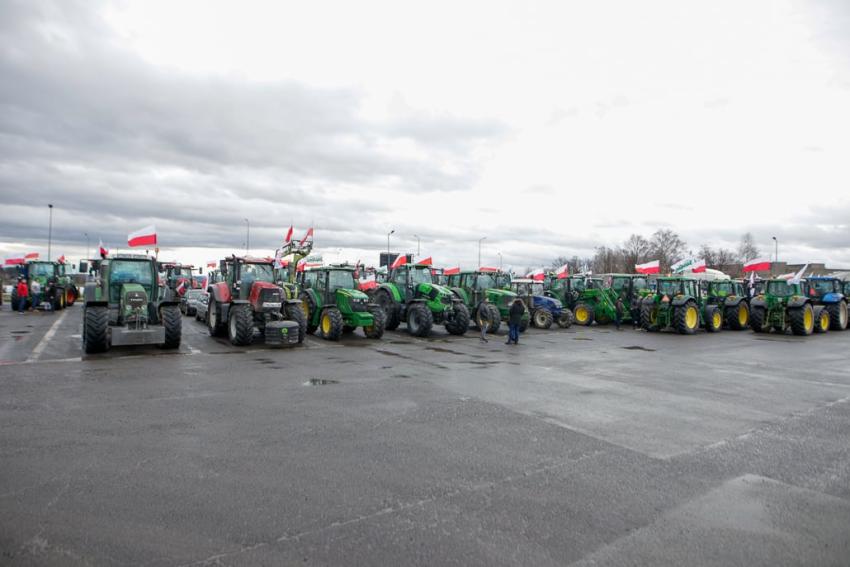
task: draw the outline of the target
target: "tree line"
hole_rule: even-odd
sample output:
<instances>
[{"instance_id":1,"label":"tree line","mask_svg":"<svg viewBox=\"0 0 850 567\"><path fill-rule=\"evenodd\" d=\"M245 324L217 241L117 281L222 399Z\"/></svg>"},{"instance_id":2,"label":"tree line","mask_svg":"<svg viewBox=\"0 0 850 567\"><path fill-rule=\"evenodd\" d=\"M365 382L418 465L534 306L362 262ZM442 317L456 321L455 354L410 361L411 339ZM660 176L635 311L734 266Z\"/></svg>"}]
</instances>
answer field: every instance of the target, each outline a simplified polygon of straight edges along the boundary
<instances>
[{"instance_id":1,"label":"tree line","mask_svg":"<svg viewBox=\"0 0 850 567\"><path fill-rule=\"evenodd\" d=\"M715 248L703 243L697 250L689 248L686 243L675 231L668 229L658 229L648 237L633 233L620 246L610 247L605 245L597 247L592 257L580 257L576 255L569 257L559 256L552 261L551 268L555 269L565 264L569 266L570 273L579 273L587 269L591 270L595 273L634 273L634 265L659 260L662 273L670 272L671 265L687 256L705 260L708 268L721 270L728 265L746 261L756 258L761 254L752 234L748 232L741 236L737 249L733 250L721 247Z\"/></svg>"}]
</instances>

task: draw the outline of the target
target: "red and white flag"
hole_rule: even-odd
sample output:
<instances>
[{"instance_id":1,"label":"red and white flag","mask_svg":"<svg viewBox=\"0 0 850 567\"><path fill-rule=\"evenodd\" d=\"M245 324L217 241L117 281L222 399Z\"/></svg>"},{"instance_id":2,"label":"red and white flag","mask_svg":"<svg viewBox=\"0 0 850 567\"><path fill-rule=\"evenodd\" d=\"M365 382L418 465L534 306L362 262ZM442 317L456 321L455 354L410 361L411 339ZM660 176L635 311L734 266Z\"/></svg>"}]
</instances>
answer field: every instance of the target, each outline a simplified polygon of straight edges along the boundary
<instances>
[{"instance_id":1,"label":"red and white flag","mask_svg":"<svg viewBox=\"0 0 850 567\"><path fill-rule=\"evenodd\" d=\"M39 253L35 252L31 252L33 253L28 253L25 255L25 259L30 259L34 260L39 258Z\"/></svg>"},{"instance_id":2,"label":"red and white flag","mask_svg":"<svg viewBox=\"0 0 850 567\"><path fill-rule=\"evenodd\" d=\"M635 265L635 269L637 273L644 274L656 274L660 272L660 261L656 260L642 264Z\"/></svg>"},{"instance_id":3,"label":"red and white flag","mask_svg":"<svg viewBox=\"0 0 850 567\"><path fill-rule=\"evenodd\" d=\"M214 268L217 266L217 262L213 260L206 262L206 267L209 268Z\"/></svg>"},{"instance_id":4,"label":"red and white flag","mask_svg":"<svg viewBox=\"0 0 850 567\"><path fill-rule=\"evenodd\" d=\"M695 262L690 270L694 273L702 273L706 272L706 268L707 268L705 259L700 259Z\"/></svg>"},{"instance_id":5,"label":"red and white flag","mask_svg":"<svg viewBox=\"0 0 850 567\"><path fill-rule=\"evenodd\" d=\"M492 267L483 266L478 268L480 272L485 272L489 273L498 272L499 270L498 268Z\"/></svg>"},{"instance_id":6,"label":"red and white flag","mask_svg":"<svg viewBox=\"0 0 850 567\"><path fill-rule=\"evenodd\" d=\"M4 264L7 265L22 265L26 262L24 257L12 257L10 258L6 258Z\"/></svg>"},{"instance_id":7,"label":"red and white flag","mask_svg":"<svg viewBox=\"0 0 850 567\"><path fill-rule=\"evenodd\" d=\"M312 226L311 228L309 228L303 239L300 241L300 245L303 246L309 238L314 236L314 230Z\"/></svg>"},{"instance_id":8,"label":"red and white flag","mask_svg":"<svg viewBox=\"0 0 850 567\"><path fill-rule=\"evenodd\" d=\"M407 264L407 257L405 254L401 254L397 256L397 257L394 261L390 267L390 269L395 269Z\"/></svg>"},{"instance_id":9,"label":"red and white flag","mask_svg":"<svg viewBox=\"0 0 850 567\"><path fill-rule=\"evenodd\" d=\"M757 258L746 262L743 266L743 273L770 270L771 266L770 260L765 258Z\"/></svg>"},{"instance_id":10,"label":"red and white flag","mask_svg":"<svg viewBox=\"0 0 850 567\"><path fill-rule=\"evenodd\" d=\"M61 264L65 264L66 260L65 256L63 255L62 255L56 260Z\"/></svg>"},{"instance_id":11,"label":"red and white flag","mask_svg":"<svg viewBox=\"0 0 850 567\"><path fill-rule=\"evenodd\" d=\"M366 291L377 288L377 283L375 275L368 275L358 280L359 289L362 291Z\"/></svg>"},{"instance_id":12,"label":"red and white flag","mask_svg":"<svg viewBox=\"0 0 850 567\"><path fill-rule=\"evenodd\" d=\"M109 249L105 247L101 239L99 242L99 253L101 257L102 258L106 258L106 257L109 253Z\"/></svg>"},{"instance_id":13,"label":"red and white flag","mask_svg":"<svg viewBox=\"0 0 850 567\"><path fill-rule=\"evenodd\" d=\"M295 226L291 225L288 230L285 237L284 243L287 244L291 242L293 234L294 227Z\"/></svg>"},{"instance_id":14,"label":"red and white flag","mask_svg":"<svg viewBox=\"0 0 850 567\"><path fill-rule=\"evenodd\" d=\"M531 279L535 281L543 281L545 278L545 273L542 268L533 271L526 275L526 277Z\"/></svg>"},{"instance_id":15,"label":"red and white flag","mask_svg":"<svg viewBox=\"0 0 850 567\"><path fill-rule=\"evenodd\" d=\"M432 265L432 257L428 257L418 262L417 265L430 266Z\"/></svg>"},{"instance_id":16,"label":"red and white flag","mask_svg":"<svg viewBox=\"0 0 850 567\"><path fill-rule=\"evenodd\" d=\"M447 276L452 275L456 275L460 273L460 267L453 267L451 268L447 268L443 271L443 275Z\"/></svg>"},{"instance_id":17,"label":"red and white flag","mask_svg":"<svg viewBox=\"0 0 850 567\"><path fill-rule=\"evenodd\" d=\"M789 284L800 284L805 272L808 267L808 263L803 266L803 268L789 279Z\"/></svg>"},{"instance_id":18,"label":"red and white flag","mask_svg":"<svg viewBox=\"0 0 850 567\"><path fill-rule=\"evenodd\" d=\"M150 247L155 247L157 244L157 237L155 225L149 225L137 231L133 232L128 235L128 247L141 247L145 246Z\"/></svg>"},{"instance_id":19,"label":"red and white flag","mask_svg":"<svg viewBox=\"0 0 850 567\"><path fill-rule=\"evenodd\" d=\"M569 268L568 264L564 264L556 270L556 274L558 279L564 279L568 277L569 273Z\"/></svg>"}]
</instances>

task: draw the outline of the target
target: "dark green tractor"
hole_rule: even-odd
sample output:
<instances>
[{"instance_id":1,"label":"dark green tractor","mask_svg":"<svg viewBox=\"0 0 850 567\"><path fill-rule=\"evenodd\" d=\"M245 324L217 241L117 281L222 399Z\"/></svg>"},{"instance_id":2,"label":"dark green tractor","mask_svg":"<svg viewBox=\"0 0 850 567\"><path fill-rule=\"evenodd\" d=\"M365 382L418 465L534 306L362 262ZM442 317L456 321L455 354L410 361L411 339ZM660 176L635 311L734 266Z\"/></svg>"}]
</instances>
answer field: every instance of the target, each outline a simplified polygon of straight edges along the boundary
<instances>
[{"instance_id":1,"label":"dark green tractor","mask_svg":"<svg viewBox=\"0 0 850 567\"><path fill-rule=\"evenodd\" d=\"M821 307L818 311L806 295L803 282L793 282L783 279L767 280L764 291L751 300L751 327L755 333L765 333L773 330L778 333L785 334L789 327L794 335L807 336L816 331L826 331L829 327L829 313Z\"/></svg>"},{"instance_id":2,"label":"dark green tractor","mask_svg":"<svg viewBox=\"0 0 850 567\"><path fill-rule=\"evenodd\" d=\"M518 296L514 292L509 291L510 281L510 274L498 271L480 270L478 271L464 271L448 276L447 282L452 291L463 303L472 315L472 323L479 328L486 323L491 333L497 332L502 321L508 321L510 306ZM524 332L527 328L529 323L529 315L526 309L519 329Z\"/></svg>"},{"instance_id":3,"label":"dark green tractor","mask_svg":"<svg viewBox=\"0 0 850 567\"><path fill-rule=\"evenodd\" d=\"M566 307L574 312L577 303L581 293L590 286L597 285L601 285L601 279L594 282L591 277L582 275L577 275L560 278L555 273L551 273L546 275L544 282L544 295L557 299Z\"/></svg>"},{"instance_id":4,"label":"dark green tractor","mask_svg":"<svg viewBox=\"0 0 850 567\"><path fill-rule=\"evenodd\" d=\"M19 267L18 271L19 275L24 277L29 288L33 281L38 281L42 289L41 295L45 302L50 297L53 310L60 310L74 304L79 295L78 289L66 271L66 264L51 261L31 260ZM13 310L18 310L20 302L14 285L11 295L11 305ZM29 308L31 304L31 295L21 300L26 302L25 308Z\"/></svg>"},{"instance_id":5,"label":"dark green tractor","mask_svg":"<svg viewBox=\"0 0 850 567\"><path fill-rule=\"evenodd\" d=\"M338 341L344 332L350 332L361 326L367 338L379 339L383 335L386 323L384 311L378 304L372 303L367 295L358 289L353 266L324 266L323 267L309 268L300 273L301 301L307 317L307 331L312 334L320 327L323 339Z\"/></svg>"},{"instance_id":6,"label":"dark green tractor","mask_svg":"<svg viewBox=\"0 0 850 567\"><path fill-rule=\"evenodd\" d=\"M616 306L617 298L621 299L623 305L622 322L627 323L632 323L632 306L640 303L649 292L647 279L644 275L636 274L603 274L585 282L584 289L578 293L574 312L577 324L588 326L595 321L602 326L613 321L616 316Z\"/></svg>"},{"instance_id":7,"label":"dark green tractor","mask_svg":"<svg viewBox=\"0 0 850 567\"><path fill-rule=\"evenodd\" d=\"M698 280L682 277L658 277L656 281L656 288L641 300L641 326L648 331L657 331L670 328L681 334L692 334L702 326L707 332L719 332L723 325L723 316L719 306L710 304L702 292Z\"/></svg>"},{"instance_id":8,"label":"dark green tractor","mask_svg":"<svg viewBox=\"0 0 850 567\"><path fill-rule=\"evenodd\" d=\"M102 260L96 280L86 283L84 291L84 306L82 339L84 351L88 353L104 352L113 346L155 344L168 349L178 348L181 342L182 318L179 308L179 298L170 288L158 286L156 260L150 256L125 254Z\"/></svg>"},{"instance_id":9,"label":"dark green tractor","mask_svg":"<svg viewBox=\"0 0 850 567\"><path fill-rule=\"evenodd\" d=\"M743 330L748 328L750 323L750 310L748 294L743 280L713 280L704 282L706 301L710 304L718 306L723 316L724 324L727 328L735 330Z\"/></svg>"},{"instance_id":10,"label":"dark green tractor","mask_svg":"<svg viewBox=\"0 0 850 567\"><path fill-rule=\"evenodd\" d=\"M414 336L425 337L429 336L434 324L443 324L448 332L453 335L462 335L467 331L470 321L470 313L459 297L448 288L435 283L430 266L404 265L391 271L384 283L377 287L371 294L376 303L382 307L386 315L387 329L395 330L401 322L405 322L409 333Z\"/></svg>"}]
</instances>

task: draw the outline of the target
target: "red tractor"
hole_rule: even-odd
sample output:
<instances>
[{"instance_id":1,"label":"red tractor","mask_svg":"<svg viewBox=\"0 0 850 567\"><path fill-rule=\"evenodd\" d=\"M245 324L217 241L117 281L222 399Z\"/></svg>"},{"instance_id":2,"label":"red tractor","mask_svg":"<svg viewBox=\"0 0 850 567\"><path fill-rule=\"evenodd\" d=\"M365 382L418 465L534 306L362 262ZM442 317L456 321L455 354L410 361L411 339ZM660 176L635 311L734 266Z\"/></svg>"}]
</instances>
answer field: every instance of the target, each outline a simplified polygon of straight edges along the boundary
<instances>
[{"instance_id":1,"label":"red tractor","mask_svg":"<svg viewBox=\"0 0 850 567\"><path fill-rule=\"evenodd\" d=\"M265 336L266 343L279 346L299 344L303 342L307 327L306 319L299 300L286 300L284 290L274 283L273 259L267 258L239 257L235 255L220 261L221 278L215 283L211 283L207 290L209 294L207 321L209 333L213 336L227 336L233 345L243 346L252 344L255 329Z\"/></svg>"}]
</instances>

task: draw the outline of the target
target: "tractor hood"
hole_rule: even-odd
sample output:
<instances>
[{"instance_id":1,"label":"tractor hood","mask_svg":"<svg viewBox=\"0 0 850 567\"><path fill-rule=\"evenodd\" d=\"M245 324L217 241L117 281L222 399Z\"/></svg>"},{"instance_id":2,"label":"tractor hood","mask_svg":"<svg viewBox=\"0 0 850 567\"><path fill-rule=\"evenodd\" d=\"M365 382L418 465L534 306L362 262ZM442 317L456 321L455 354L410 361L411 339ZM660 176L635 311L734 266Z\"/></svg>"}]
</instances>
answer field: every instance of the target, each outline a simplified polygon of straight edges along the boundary
<instances>
[{"instance_id":1,"label":"tractor hood","mask_svg":"<svg viewBox=\"0 0 850 567\"><path fill-rule=\"evenodd\" d=\"M137 283L126 283L121 286L120 295L120 310L124 321L143 320L147 320L147 312L148 296L143 286Z\"/></svg>"},{"instance_id":2,"label":"tractor hood","mask_svg":"<svg viewBox=\"0 0 850 567\"><path fill-rule=\"evenodd\" d=\"M361 291L353 289L337 289L336 291L337 297L346 297L352 300L356 300L361 301L368 302L368 296Z\"/></svg>"},{"instance_id":3,"label":"tractor hood","mask_svg":"<svg viewBox=\"0 0 850 567\"><path fill-rule=\"evenodd\" d=\"M485 291L486 295L490 301L500 307L507 306L518 296L513 292L506 290L494 288L490 288Z\"/></svg>"},{"instance_id":4,"label":"tractor hood","mask_svg":"<svg viewBox=\"0 0 850 567\"><path fill-rule=\"evenodd\" d=\"M430 283L422 283L418 285L417 291L421 295L433 299L454 298L455 296L449 288L442 285Z\"/></svg>"},{"instance_id":5,"label":"tractor hood","mask_svg":"<svg viewBox=\"0 0 850 567\"><path fill-rule=\"evenodd\" d=\"M537 295L532 296L534 306L539 307L544 307L550 309L558 310L563 308L561 301L547 296Z\"/></svg>"}]
</instances>

